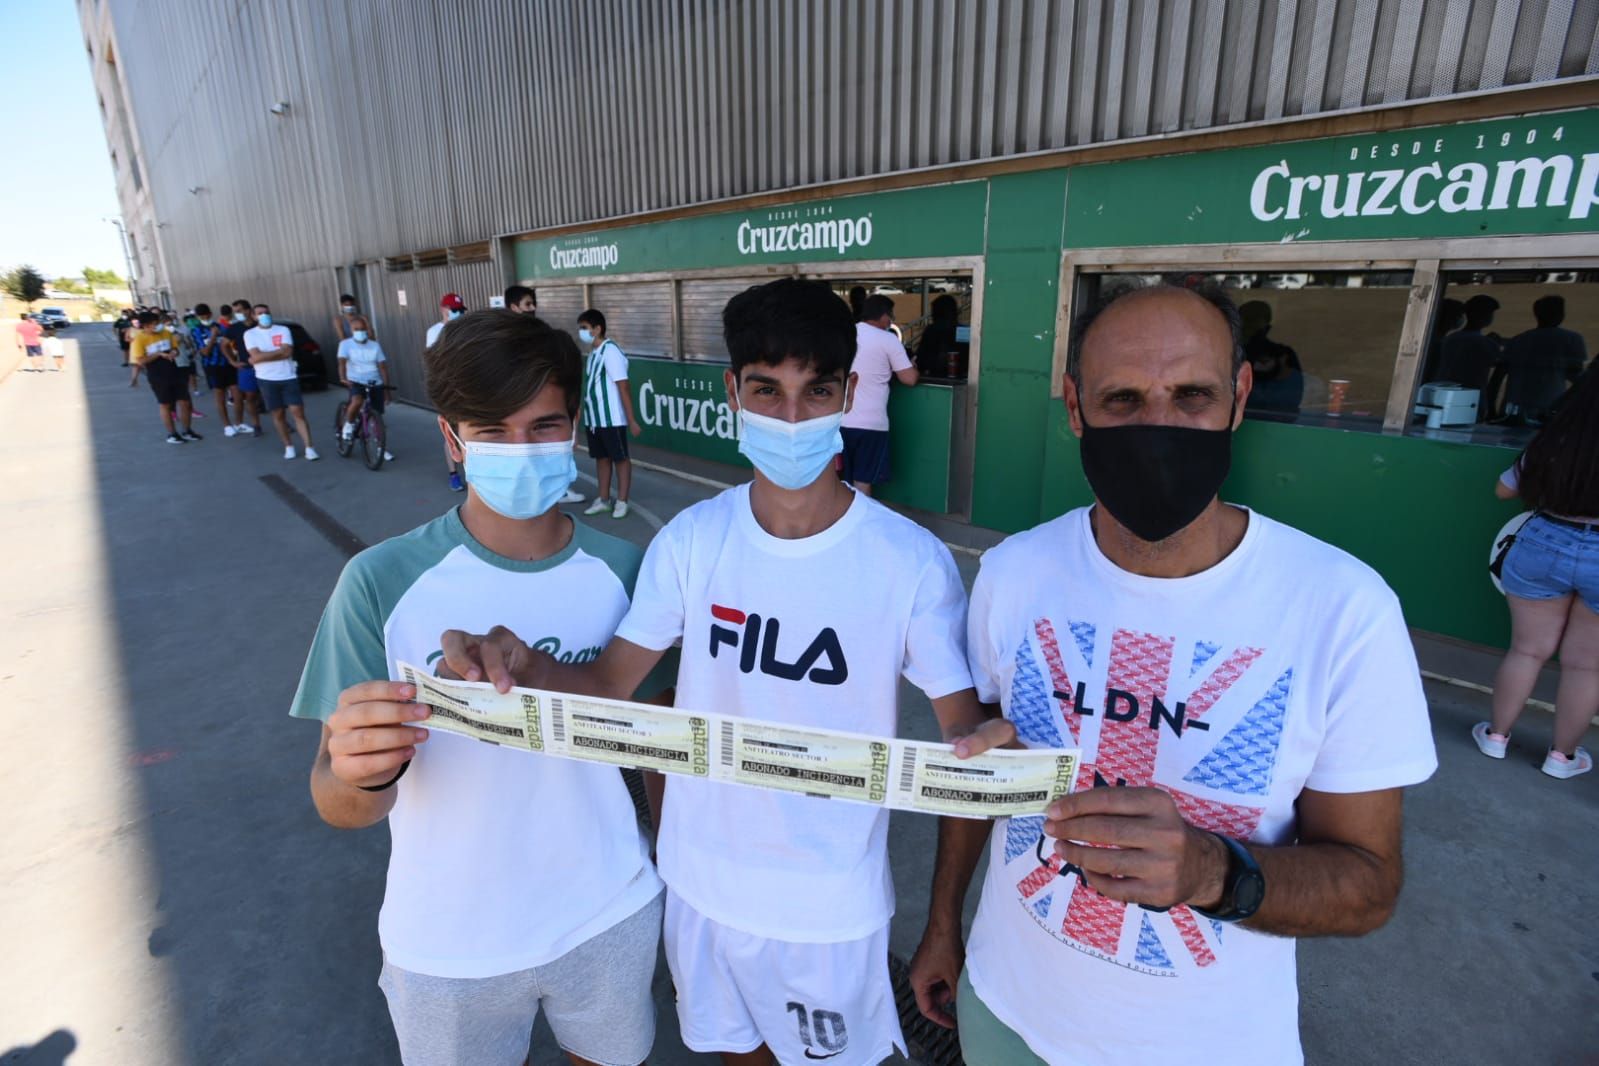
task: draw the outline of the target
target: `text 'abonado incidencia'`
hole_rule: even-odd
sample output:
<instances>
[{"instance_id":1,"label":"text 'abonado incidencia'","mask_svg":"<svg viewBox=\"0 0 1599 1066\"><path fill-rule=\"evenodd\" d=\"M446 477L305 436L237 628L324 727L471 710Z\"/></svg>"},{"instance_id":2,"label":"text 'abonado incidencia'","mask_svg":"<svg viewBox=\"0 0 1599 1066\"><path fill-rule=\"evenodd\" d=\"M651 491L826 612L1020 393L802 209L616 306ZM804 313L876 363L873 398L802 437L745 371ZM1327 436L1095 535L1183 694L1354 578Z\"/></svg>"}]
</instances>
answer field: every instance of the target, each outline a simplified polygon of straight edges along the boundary
<instances>
[{"instance_id":1,"label":"text 'abonado incidencia'","mask_svg":"<svg viewBox=\"0 0 1599 1066\"><path fill-rule=\"evenodd\" d=\"M574 248L563 248L555 245L551 245L549 258L552 269L560 270L586 268L608 269L617 264L619 257L619 249L616 243L601 245L591 245Z\"/></svg>"},{"instance_id":2,"label":"text 'abonado incidencia'","mask_svg":"<svg viewBox=\"0 0 1599 1066\"><path fill-rule=\"evenodd\" d=\"M1294 175L1286 159L1263 169L1255 176L1250 195L1251 214L1261 222L1307 218L1374 217L1396 214L1417 215L1539 208L1567 208L1570 219L1585 219L1599 202L1599 152L1580 156L1580 163L1568 154L1498 161L1495 165L1466 161L1447 168L1437 161L1413 168L1373 169L1334 174Z\"/></svg>"},{"instance_id":3,"label":"text 'abonado incidencia'","mask_svg":"<svg viewBox=\"0 0 1599 1066\"><path fill-rule=\"evenodd\" d=\"M865 247L872 242L873 224L869 215L855 218L830 219L775 225L755 225L745 218L737 228L737 248L741 255L767 254L799 251L828 250L842 256L851 247Z\"/></svg>"}]
</instances>

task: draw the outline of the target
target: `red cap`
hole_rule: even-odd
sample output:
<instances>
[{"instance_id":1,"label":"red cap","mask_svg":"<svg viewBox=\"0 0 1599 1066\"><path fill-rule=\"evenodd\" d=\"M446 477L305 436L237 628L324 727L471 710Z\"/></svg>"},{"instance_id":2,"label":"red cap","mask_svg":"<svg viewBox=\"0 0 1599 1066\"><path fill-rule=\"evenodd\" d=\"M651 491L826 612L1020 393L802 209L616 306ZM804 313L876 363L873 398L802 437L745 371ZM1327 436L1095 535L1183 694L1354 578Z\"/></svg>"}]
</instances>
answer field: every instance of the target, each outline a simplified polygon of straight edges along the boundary
<instances>
[{"instance_id":1,"label":"red cap","mask_svg":"<svg viewBox=\"0 0 1599 1066\"><path fill-rule=\"evenodd\" d=\"M452 292L444 295L440 302L441 308L460 311L464 311L465 307L464 301L460 295Z\"/></svg>"}]
</instances>

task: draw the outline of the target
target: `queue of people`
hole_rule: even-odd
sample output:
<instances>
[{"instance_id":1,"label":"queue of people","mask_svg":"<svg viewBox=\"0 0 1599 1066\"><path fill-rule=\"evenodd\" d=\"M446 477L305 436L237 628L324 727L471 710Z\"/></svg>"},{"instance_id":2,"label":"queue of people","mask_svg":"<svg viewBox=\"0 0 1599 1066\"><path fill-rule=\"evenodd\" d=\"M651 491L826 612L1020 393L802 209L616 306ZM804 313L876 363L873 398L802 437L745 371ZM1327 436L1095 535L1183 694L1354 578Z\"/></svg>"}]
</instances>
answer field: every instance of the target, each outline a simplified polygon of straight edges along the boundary
<instances>
[{"instance_id":1,"label":"queue of people","mask_svg":"<svg viewBox=\"0 0 1599 1066\"><path fill-rule=\"evenodd\" d=\"M148 308L126 311L115 327L124 350L124 365L131 367L129 387L136 387L142 375L154 393L168 444L184 444L203 440L191 423L200 414L194 410L193 397L199 394L202 371L206 390L211 391L224 437L261 435L261 412L266 410L284 447L284 459L319 460L304 410L292 331L287 323L275 323L269 305L242 299L221 303L219 313L202 301L179 317L175 311ZM299 437L301 452L294 448L294 436Z\"/></svg>"},{"instance_id":2,"label":"queue of people","mask_svg":"<svg viewBox=\"0 0 1599 1066\"><path fill-rule=\"evenodd\" d=\"M1031 815L996 822L941 819L926 929L909 974L922 1013L958 1031L969 1064L1300 1061L1294 938L1368 934L1391 916L1402 880L1401 794L1436 768L1421 680L1397 599L1375 572L1339 550L1218 496L1253 384L1239 312L1222 292L1165 285L1112 294L1076 322L1064 399L1094 503L1012 537L985 556L969 600L948 548L853 484L872 461L870 438L847 459L850 409L910 367L866 330L887 331L866 300L859 321L825 284L786 277L742 292L724 308L728 398L754 479L680 512L643 551L559 509L577 474L573 448L580 424L611 461L621 503L632 410L603 314L583 312L588 360L570 335L530 314L456 308L423 356L442 447L464 476L465 500L418 529L365 550L346 565L313 640L290 714L320 724L310 791L324 821L351 830L387 821L393 845L379 925L382 988L406 1063L521 1063L538 1012L574 1062L642 1063L656 1036L650 975L664 946L684 1043L730 1063L877 1063L904 1045L886 962L893 901L885 812L795 794L650 775L653 847L614 768L513 752L428 728L429 710L396 672L397 662L431 663L445 677L714 710L787 724L896 735L900 678L922 689L958 758L1006 744L1082 749L1080 789ZM990 855L975 925L963 943L962 903L984 850Z\"/></svg>"}]
</instances>

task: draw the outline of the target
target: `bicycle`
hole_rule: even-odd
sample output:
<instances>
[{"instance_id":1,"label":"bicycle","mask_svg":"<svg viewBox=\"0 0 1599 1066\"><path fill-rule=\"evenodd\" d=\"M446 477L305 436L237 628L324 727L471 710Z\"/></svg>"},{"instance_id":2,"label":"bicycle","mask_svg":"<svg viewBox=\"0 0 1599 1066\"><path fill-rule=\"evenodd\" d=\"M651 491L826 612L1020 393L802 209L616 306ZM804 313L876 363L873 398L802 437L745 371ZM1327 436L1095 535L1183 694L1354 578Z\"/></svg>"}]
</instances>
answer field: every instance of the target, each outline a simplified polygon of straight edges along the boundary
<instances>
[{"instance_id":1,"label":"bicycle","mask_svg":"<svg viewBox=\"0 0 1599 1066\"><path fill-rule=\"evenodd\" d=\"M354 450L357 441L361 443L365 465L373 471L379 470L387 457L385 427L381 414L373 410L370 403L371 390L380 389L392 392L395 387L387 385L354 385L361 390L362 404L354 423L354 430L347 438L344 434L345 417L348 405L348 399L336 404L334 432L338 454L342 457L348 457Z\"/></svg>"}]
</instances>

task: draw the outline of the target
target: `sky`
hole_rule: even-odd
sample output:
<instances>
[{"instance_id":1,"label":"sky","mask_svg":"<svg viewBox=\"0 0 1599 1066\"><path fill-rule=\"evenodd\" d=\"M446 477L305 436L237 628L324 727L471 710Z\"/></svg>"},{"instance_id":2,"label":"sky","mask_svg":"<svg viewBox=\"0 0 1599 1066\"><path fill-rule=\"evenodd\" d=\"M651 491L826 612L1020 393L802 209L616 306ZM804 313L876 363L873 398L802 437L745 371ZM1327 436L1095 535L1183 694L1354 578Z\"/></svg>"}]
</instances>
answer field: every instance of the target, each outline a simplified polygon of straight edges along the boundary
<instances>
[{"instance_id":1,"label":"sky","mask_svg":"<svg viewBox=\"0 0 1599 1066\"><path fill-rule=\"evenodd\" d=\"M30 150L12 133L6 137L5 164L0 166L0 270L29 263L48 277L77 277L85 266L127 273L116 228L103 218L120 216L114 179L74 0L0 0L0 23L6 26L6 56L0 64L0 98L9 102L8 124L13 132L25 123Z\"/></svg>"}]
</instances>

